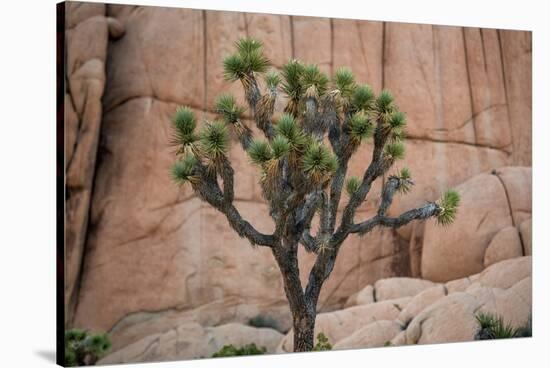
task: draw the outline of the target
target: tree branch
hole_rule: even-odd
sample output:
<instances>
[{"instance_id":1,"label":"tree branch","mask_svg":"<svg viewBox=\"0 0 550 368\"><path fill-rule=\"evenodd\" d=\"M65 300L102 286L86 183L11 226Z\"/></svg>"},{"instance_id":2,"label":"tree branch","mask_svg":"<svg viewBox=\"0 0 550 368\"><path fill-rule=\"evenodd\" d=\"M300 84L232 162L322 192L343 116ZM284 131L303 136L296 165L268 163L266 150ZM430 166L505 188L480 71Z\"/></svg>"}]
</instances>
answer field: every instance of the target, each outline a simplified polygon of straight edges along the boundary
<instances>
[{"instance_id":1,"label":"tree branch","mask_svg":"<svg viewBox=\"0 0 550 368\"><path fill-rule=\"evenodd\" d=\"M374 217L359 224L354 224L348 233L355 233L364 234L370 231L376 226L381 226L393 228L397 228L407 224L412 221L418 219L422 220L436 216L440 213L441 209L435 202L428 202L423 206L406 212L397 217L388 217L381 215L377 215Z\"/></svg>"},{"instance_id":2,"label":"tree branch","mask_svg":"<svg viewBox=\"0 0 550 368\"><path fill-rule=\"evenodd\" d=\"M235 230L240 237L245 237L253 244L272 247L276 244L277 238L273 235L267 235L259 232L247 221L243 219L239 212L228 199L233 197L233 190L232 179L227 179L228 183L224 177L224 191L223 194L215 178L208 174L205 166L197 164L198 171L200 174L200 182L195 186L200 197L206 201L220 212L224 214L232 228ZM231 170L231 178L232 178L232 168Z\"/></svg>"}]
</instances>

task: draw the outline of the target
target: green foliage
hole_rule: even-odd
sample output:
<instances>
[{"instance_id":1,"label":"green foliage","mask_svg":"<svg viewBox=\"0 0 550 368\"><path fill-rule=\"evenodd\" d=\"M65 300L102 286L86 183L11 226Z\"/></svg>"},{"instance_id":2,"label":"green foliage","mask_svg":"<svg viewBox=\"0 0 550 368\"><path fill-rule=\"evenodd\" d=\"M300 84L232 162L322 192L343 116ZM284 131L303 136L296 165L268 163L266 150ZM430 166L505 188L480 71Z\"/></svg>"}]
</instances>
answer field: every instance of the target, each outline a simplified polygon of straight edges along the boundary
<instances>
[{"instance_id":1,"label":"green foliage","mask_svg":"<svg viewBox=\"0 0 550 368\"><path fill-rule=\"evenodd\" d=\"M262 140L255 140L251 142L251 143L248 149L248 153L253 163L260 166L264 164L272 158L272 151L269 145L266 141Z\"/></svg>"},{"instance_id":2,"label":"green foliage","mask_svg":"<svg viewBox=\"0 0 550 368\"><path fill-rule=\"evenodd\" d=\"M317 335L317 341L314 347L313 346L313 351L327 351L332 350L332 346L329 342L328 338L327 338L322 332Z\"/></svg>"},{"instance_id":3,"label":"green foliage","mask_svg":"<svg viewBox=\"0 0 550 368\"><path fill-rule=\"evenodd\" d=\"M267 73L265 77L265 81L268 88L272 89L276 89L280 83L281 82L281 78L280 77L276 72L272 71L268 73Z\"/></svg>"},{"instance_id":4,"label":"green foliage","mask_svg":"<svg viewBox=\"0 0 550 368\"><path fill-rule=\"evenodd\" d=\"M400 160L404 158L405 154L405 147L403 143L399 141L395 141L397 142L388 143L384 148L386 154L390 159L395 160Z\"/></svg>"},{"instance_id":5,"label":"green foliage","mask_svg":"<svg viewBox=\"0 0 550 368\"><path fill-rule=\"evenodd\" d=\"M309 176L315 186L316 185L321 184L331 176L336 170L338 163L336 156L326 147L322 144L314 140L308 146L304 154L302 161L304 173Z\"/></svg>"},{"instance_id":6,"label":"green foliage","mask_svg":"<svg viewBox=\"0 0 550 368\"><path fill-rule=\"evenodd\" d=\"M258 348L253 342L252 344L248 344L238 348L232 345L225 345L217 352L212 355L212 357L227 357L236 356L257 355L261 355L266 353L266 348L262 347Z\"/></svg>"},{"instance_id":7,"label":"green foliage","mask_svg":"<svg viewBox=\"0 0 550 368\"><path fill-rule=\"evenodd\" d=\"M410 171L407 167L403 167L400 171L398 175L399 179L400 179L399 184L398 191L404 194L408 193L411 189L412 185L411 175Z\"/></svg>"},{"instance_id":8,"label":"green foliage","mask_svg":"<svg viewBox=\"0 0 550 368\"><path fill-rule=\"evenodd\" d=\"M374 131L374 127L370 120L366 114L360 111L354 114L351 118L349 122L350 136L353 141L358 144L362 141L371 137Z\"/></svg>"},{"instance_id":9,"label":"green foliage","mask_svg":"<svg viewBox=\"0 0 550 368\"><path fill-rule=\"evenodd\" d=\"M234 81L242 78L251 73L262 73L266 71L270 61L262 54L262 44L260 41L250 38L244 38L237 41L235 45L237 52L225 58L223 62L225 80Z\"/></svg>"},{"instance_id":10,"label":"green foliage","mask_svg":"<svg viewBox=\"0 0 550 368\"><path fill-rule=\"evenodd\" d=\"M206 123L201 132L200 139L202 152L209 158L213 160L219 159L219 158L227 153L229 146L229 134L225 123L217 121Z\"/></svg>"},{"instance_id":11,"label":"green foliage","mask_svg":"<svg viewBox=\"0 0 550 368\"><path fill-rule=\"evenodd\" d=\"M303 64L297 60L291 60L283 66L282 70L282 74L284 81L282 85L283 91L288 95L290 99L294 99L296 100L300 98L303 91L301 81L302 75L305 68Z\"/></svg>"},{"instance_id":12,"label":"green foliage","mask_svg":"<svg viewBox=\"0 0 550 368\"><path fill-rule=\"evenodd\" d=\"M302 130L297 124L293 116L285 113L280 118L276 126L277 133L287 139L289 143L290 149L294 151L300 151L306 143L307 140L305 134Z\"/></svg>"},{"instance_id":13,"label":"green foliage","mask_svg":"<svg viewBox=\"0 0 550 368\"><path fill-rule=\"evenodd\" d=\"M389 123L392 130L403 130L406 124L406 119L405 114L400 111L396 111L390 116Z\"/></svg>"},{"instance_id":14,"label":"green foliage","mask_svg":"<svg viewBox=\"0 0 550 368\"><path fill-rule=\"evenodd\" d=\"M371 87L367 85L359 85L355 90L353 94L351 104L356 111L363 110L368 110L372 105L374 101L375 97L374 93Z\"/></svg>"},{"instance_id":15,"label":"green foliage","mask_svg":"<svg viewBox=\"0 0 550 368\"><path fill-rule=\"evenodd\" d=\"M505 323L502 318L488 313L480 313L475 316L479 327L475 337L476 340L501 339L521 337L532 337L531 328L531 319L530 317L526 325L518 328L517 329L510 325Z\"/></svg>"},{"instance_id":16,"label":"green foliage","mask_svg":"<svg viewBox=\"0 0 550 368\"><path fill-rule=\"evenodd\" d=\"M457 211L460 201L460 197L459 193L454 190L447 190L443 195L438 202L438 206L440 207L440 211L437 217L437 222L441 225L445 226L453 223L455 219Z\"/></svg>"},{"instance_id":17,"label":"green foliage","mask_svg":"<svg viewBox=\"0 0 550 368\"><path fill-rule=\"evenodd\" d=\"M361 179L355 176L351 176L346 182L346 190L349 196L352 196L359 188L361 184Z\"/></svg>"},{"instance_id":18,"label":"green foliage","mask_svg":"<svg viewBox=\"0 0 550 368\"><path fill-rule=\"evenodd\" d=\"M279 159L285 155L290 151L290 143L289 143L288 139L281 135L277 135L272 141L271 143L271 147L273 154L273 158L278 159Z\"/></svg>"},{"instance_id":19,"label":"green foliage","mask_svg":"<svg viewBox=\"0 0 550 368\"><path fill-rule=\"evenodd\" d=\"M324 95L327 89L329 80L325 73L321 72L319 68L316 64L309 64L304 67L302 74L302 84L305 91L311 94L307 97L318 97Z\"/></svg>"},{"instance_id":20,"label":"green foliage","mask_svg":"<svg viewBox=\"0 0 550 368\"><path fill-rule=\"evenodd\" d=\"M387 347L392 346L394 345L390 342L392 341L387 340L389 341L385 341L384 345L382 346Z\"/></svg>"},{"instance_id":21,"label":"green foliage","mask_svg":"<svg viewBox=\"0 0 550 368\"><path fill-rule=\"evenodd\" d=\"M171 143L174 145L187 145L193 143L197 139L194 133L194 129L196 128L196 118L193 112L190 107L184 106L180 106L176 111L172 118L172 122L174 130Z\"/></svg>"},{"instance_id":22,"label":"green foliage","mask_svg":"<svg viewBox=\"0 0 550 368\"><path fill-rule=\"evenodd\" d=\"M245 37L247 38L242 38L235 42L235 46L237 50L237 52L241 55L247 55L256 52L260 51L263 46L262 42L258 40L251 38Z\"/></svg>"},{"instance_id":23,"label":"green foliage","mask_svg":"<svg viewBox=\"0 0 550 368\"><path fill-rule=\"evenodd\" d=\"M194 167L197 162L195 156L190 154L186 154L182 160L177 161L172 165L171 170L172 179L178 184L183 184L187 182L193 183L198 179L194 174Z\"/></svg>"},{"instance_id":24,"label":"green foliage","mask_svg":"<svg viewBox=\"0 0 550 368\"><path fill-rule=\"evenodd\" d=\"M233 54L228 56L223 60L224 78L229 81L235 81L243 77L246 73L247 67L242 57L238 54Z\"/></svg>"},{"instance_id":25,"label":"green foliage","mask_svg":"<svg viewBox=\"0 0 550 368\"><path fill-rule=\"evenodd\" d=\"M65 332L65 365L68 366L94 365L96 361L105 355L111 347L111 341L106 333L91 334L87 331L79 329L70 329Z\"/></svg>"},{"instance_id":26,"label":"green foliage","mask_svg":"<svg viewBox=\"0 0 550 368\"><path fill-rule=\"evenodd\" d=\"M351 98L357 86L355 80L354 76L352 72L349 68L343 67L338 69L335 73L334 82L336 87L344 98Z\"/></svg>"},{"instance_id":27,"label":"green foliage","mask_svg":"<svg viewBox=\"0 0 550 368\"><path fill-rule=\"evenodd\" d=\"M230 123L234 123L240 119L245 110L245 108L238 105L234 96L230 94L223 94L218 96L215 102L215 111L223 117L226 122Z\"/></svg>"},{"instance_id":28,"label":"green foliage","mask_svg":"<svg viewBox=\"0 0 550 368\"><path fill-rule=\"evenodd\" d=\"M376 106L377 110L381 113L390 113L393 105L393 97L391 93L387 90L383 89L379 95L376 100Z\"/></svg>"}]
</instances>

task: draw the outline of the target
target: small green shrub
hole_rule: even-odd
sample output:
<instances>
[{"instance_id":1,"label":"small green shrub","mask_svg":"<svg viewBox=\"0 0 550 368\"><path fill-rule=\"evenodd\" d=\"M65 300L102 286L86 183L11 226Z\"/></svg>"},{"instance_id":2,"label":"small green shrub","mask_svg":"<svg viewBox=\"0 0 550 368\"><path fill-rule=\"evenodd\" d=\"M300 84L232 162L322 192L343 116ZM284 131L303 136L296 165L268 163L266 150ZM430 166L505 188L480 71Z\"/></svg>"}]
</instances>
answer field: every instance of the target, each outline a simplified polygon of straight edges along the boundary
<instances>
[{"instance_id":1,"label":"small green shrub","mask_svg":"<svg viewBox=\"0 0 550 368\"><path fill-rule=\"evenodd\" d=\"M93 335L88 332L88 331L80 329L70 329L65 332L65 366L73 366L94 365L100 358L104 356L111 347L111 341L106 333L100 333Z\"/></svg>"},{"instance_id":2,"label":"small green shrub","mask_svg":"<svg viewBox=\"0 0 550 368\"><path fill-rule=\"evenodd\" d=\"M384 345L383 346L385 347L392 346L394 345L390 342L392 341L387 340L389 341L385 341Z\"/></svg>"},{"instance_id":3,"label":"small green shrub","mask_svg":"<svg viewBox=\"0 0 550 368\"><path fill-rule=\"evenodd\" d=\"M317 335L317 341L313 349L313 351L323 351L332 350L332 346L329 342L327 337L326 337L322 332Z\"/></svg>"},{"instance_id":4,"label":"small green shrub","mask_svg":"<svg viewBox=\"0 0 550 368\"><path fill-rule=\"evenodd\" d=\"M248 323L250 326L258 328L271 328L276 330L280 330L280 328L278 322L273 318L269 316L260 314L250 319Z\"/></svg>"},{"instance_id":5,"label":"small green shrub","mask_svg":"<svg viewBox=\"0 0 550 368\"><path fill-rule=\"evenodd\" d=\"M262 347L258 348L255 343L251 343L253 344L248 344L238 348L233 345L225 345L217 352L212 355L212 357L225 357L236 356L257 355L261 355L266 353L266 348Z\"/></svg>"},{"instance_id":6,"label":"small green shrub","mask_svg":"<svg viewBox=\"0 0 550 368\"><path fill-rule=\"evenodd\" d=\"M502 318L488 313L481 313L475 316L479 326L479 328L475 336L475 340L503 339L521 337L529 337L532 335L531 330L531 316L526 325L518 328L515 328L509 324L505 323Z\"/></svg>"}]
</instances>

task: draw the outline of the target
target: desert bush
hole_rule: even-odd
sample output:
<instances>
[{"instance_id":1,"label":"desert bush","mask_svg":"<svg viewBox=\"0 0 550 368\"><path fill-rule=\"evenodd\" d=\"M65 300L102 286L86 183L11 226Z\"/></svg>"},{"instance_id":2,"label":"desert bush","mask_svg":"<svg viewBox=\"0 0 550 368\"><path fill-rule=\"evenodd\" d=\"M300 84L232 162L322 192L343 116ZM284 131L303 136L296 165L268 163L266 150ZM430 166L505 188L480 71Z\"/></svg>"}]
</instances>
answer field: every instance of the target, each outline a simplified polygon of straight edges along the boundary
<instances>
[{"instance_id":1,"label":"desert bush","mask_svg":"<svg viewBox=\"0 0 550 368\"><path fill-rule=\"evenodd\" d=\"M65 366L75 366L94 365L97 361L99 359L105 355L111 347L111 342L107 334L105 333L90 334L88 331L80 329L70 329L65 332Z\"/></svg>"},{"instance_id":2,"label":"desert bush","mask_svg":"<svg viewBox=\"0 0 550 368\"><path fill-rule=\"evenodd\" d=\"M243 346L239 348L231 344L225 345L217 352L212 355L212 357L224 357L237 356L256 355L260 355L265 354L267 348L263 347L258 348L255 343L251 343Z\"/></svg>"},{"instance_id":3,"label":"desert bush","mask_svg":"<svg viewBox=\"0 0 550 368\"><path fill-rule=\"evenodd\" d=\"M475 316L478 324L478 330L475 336L475 340L503 339L521 337L532 337L531 326L531 317L529 317L528 321L525 325L515 329L512 325L505 323L502 318L489 313L480 313Z\"/></svg>"},{"instance_id":4,"label":"desert bush","mask_svg":"<svg viewBox=\"0 0 550 368\"><path fill-rule=\"evenodd\" d=\"M327 338L322 332L317 335L317 341L313 349L313 351L325 351L332 350L332 346L329 342L328 338Z\"/></svg>"}]
</instances>

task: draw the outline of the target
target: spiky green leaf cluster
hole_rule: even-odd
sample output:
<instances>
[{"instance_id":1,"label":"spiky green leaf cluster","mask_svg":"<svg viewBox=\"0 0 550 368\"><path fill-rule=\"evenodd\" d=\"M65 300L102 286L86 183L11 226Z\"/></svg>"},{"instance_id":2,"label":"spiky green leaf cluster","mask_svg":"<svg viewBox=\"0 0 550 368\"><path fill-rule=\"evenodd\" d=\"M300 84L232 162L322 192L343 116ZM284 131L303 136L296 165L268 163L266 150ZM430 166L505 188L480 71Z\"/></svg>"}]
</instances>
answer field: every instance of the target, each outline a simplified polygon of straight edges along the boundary
<instances>
[{"instance_id":1,"label":"spiky green leaf cluster","mask_svg":"<svg viewBox=\"0 0 550 368\"><path fill-rule=\"evenodd\" d=\"M257 165L261 166L271 159L272 159L273 155L271 148L267 142L263 140L253 140L250 145L248 149L248 153L252 162Z\"/></svg>"},{"instance_id":2,"label":"spiky green leaf cluster","mask_svg":"<svg viewBox=\"0 0 550 368\"><path fill-rule=\"evenodd\" d=\"M215 160L226 154L229 147L229 134L225 123L220 121L215 121L213 122L207 122L203 128L200 135L201 149L204 154L210 159Z\"/></svg>"},{"instance_id":3,"label":"spiky green leaf cluster","mask_svg":"<svg viewBox=\"0 0 550 368\"><path fill-rule=\"evenodd\" d=\"M358 143L372 136L374 131L374 127L367 115L363 111L353 114L349 122L349 132L351 139Z\"/></svg>"},{"instance_id":4,"label":"spiky green leaf cluster","mask_svg":"<svg viewBox=\"0 0 550 368\"><path fill-rule=\"evenodd\" d=\"M404 194L408 193L411 189L412 185L411 176L410 170L406 167L403 167L400 171L398 175L399 180L400 178L398 190L402 193Z\"/></svg>"},{"instance_id":5,"label":"spiky green leaf cluster","mask_svg":"<svg viewBox=\"0 0 550 368\"><path fill-rule=\"evenodd\" d=\"M280 118L276 126L277 133L287 139L291 150L296 151L300 151L307 142L307 139L305 134L299 126L293 116L285 113Z\"/></svg>"},{"instance_id":6,"label":"spiky green leaf cluster","mask_svg":"<svg viewBox=\"0 0 550 368\"><path fill-rule=\"evenodd\" d=\"M336 87L340 92L343 97L347 99L351 98L353 94L357 87L354 76L352 72L349 68L343 67L338 69L335 73L334 80Z\"/></svg>"},{"instance_id":7,"label":"spiky green leaf cluster","mask_svg":"<svg viewBox=\"0 0 550 368\"><path fill-rule=\"evenodd\" d=\"M361 180L357 177L356 176L352 176L346 180L346 190L349 196L351 197L359 188L361 184Z\"/></svg>"},{"instance_id":8,"label":"spiky green leaf cluster","mask_svg":"<svg viewBox=\"0 0 550 368\"><path fill-rule=\"evenodd\" d=\"M218 96L215 102L215 111L222 116L225 121L229 123L234 123L240 119L245 110L245 108L237 104L235 97L231 94L223 94Z\"/></svg>"},{"instance_id":9,"label":"spiky green leaf cluster","mask_svg":"<svg viewBox=\"0 0 550 368\"><path fill-rule=\"evenodd\" d=\"M354 91L352 97L351 104L355 111L363 110L367 110L372 107L375 97L374 93L371 87L367 85L359 85Z\"/></svg>"},{"instance_id":10,"label":"spiky green leaf cluster","mask_svg":"<svg viewBox=\"0 0 550 368\"><path fill-rule=\"evenodd\" d=\"M329 80L326 74L320 71L319 67L315 64L309 64L304 67L302 75L302 82L303 88L305 92L311 95L307 97L318 97L324 95L327 89Z\"/></svg>"},{"instance_id":11,"label":"spiky green leaf cluster","mask_svg":"<svg viewBox=\"0 0 550 368\"><path fill-rule=\"evenodd\" d=\"M458 192L453 189L446 191L437 203L440 208L439 214L437 216L437 220L440 225L449 225L454 222L456 217L457 211L460 201L460 196Z\"/></svg>"},{"instance_id":12,"label":"spiky green leaf cluster","mask_svg":"<svg viewBox=\"0 0 550 368\"><path fill-rule=\"evenodd\" d=\"M280 78L279 74L274 71L271 71L265 75L265 81L268 88L272 90L276 89L281 82L281 78Z\"/></svg>"},{"instance_id":13,"label":"spiky green leaf cluster","mask_svg":"<svg viewBox=\"0 0 550 368\"><path fill-rule=\"evenodd\" d=\"M396 111L391 114L389 121L389 124L392 130L399 130L399 131L404 129L406 124L406 117L404 113L400 111Z\"/></svg>"},{"instance_id":14,"label":"spiky green leaf cluster","mask_svg":"<svg viewBox=\"0 0 550 368\"><path fill-rule=\"evenodd\" d=\"M272 140L271 145L271 149L273 154L273 158L278 159L282 158L285 155L290 151L290 144L288 140L288 139L281 135L278 135Z\"/></svg>"},{"instance_id":15,"label":"spiky green leaf cluster","mask_svg":"<svg viewBox=\"0 0 550 368\"><path fill-rule=\"evenodd\" d=\"M376 100L376 107L378 112L382 114L386 114L391 112L393 105L393 99L394 101L392 94L387 90L385 89L381 91Z\"/></svg>"},{"instance_id":16,"label":"spiky green leaf cluster","mask_svg":"<svg viewBox=\"0 0 550 368\"><path fill-rule=\"evenodd\" d=\"M65 366L80 366L88 364L93 364L104 355L111 347L111 341L106 333L99 333L92 335L87 331L79 329L72 329L65 332Z\"/></svg>"},{"instance_id":17,"label":"spiky green leaf cluster","mask_svg":"<svg viewBox=\"0 0 550 368\"><path fill-rule=\"evenodd\" d=\"M476 318L479 328L475 338L477 340L501 339L531 336L530 327L528 326L523 326L519 328L514 328L511 324L506 324L502 318L488 313L478 313Z\"/></svg>"},{"instance_id":18,"label":"spiky green leaf cluster","mask_svg":"<svg viewBox=\"0 0 550 368\"><path fill-rule=\"evenodd\" d=\"M197 162L197 160L194 155L188 154L181 160L179 160L174 163L171 168L171 175L174 182L180 185L189 182L193 182L196 177L194 174L194 168Z\"/></svg>"},{"instance_id":19,"label":"spiky green leaf cluster","mask_svg":"<svg viewBox=\"0 0 550 368\"><path fill-rule=\"evenodd\" d=\"M178 107L175 113L172 118L172 122L174 129L172 140L172 144L177 145L187 145L193 143L197 138L194 133L194 129L196 128L196 118L193 112L188 106L182 106Z\"/></svg>"},{"instance_id":20,"label":"spiky green leaf cluster","mask_svg":"<svg viewBox=\"0 0 550 368\"><path fill-rule=\"evenodd\" d=\"M400 170L399 177L404 180L409 180L412 178L410 170L406 167L404 167Z\"/></svg>"},{"instance_id":21,"label":"spiky green leaf cluster","mask_svg":"<svg viewBox=\"0 0 550 368\"><path fill-rule=\"evenodd\" d=\"M226 80L233 81L240 79L251 73L262 73L266 71L270 61L263 55L261 42L251 38L244 38L237 41L235 45L237 52L225 58L223 62L224 70L224 76Z\"/></svg>"},{"instance_id":22,"label":"spiky green leaf cluster","mask_svg":"<svg viewBox=\"0 0 550 368\"><path fill-rule=\"evenodd\" d=\"M282 69L282 74L284 81L282 85L283 91L288 95L290 99L296 100L300 98L303 92L301 81L302 75L304 71L305 67L300 61L293 59L284 65Z\"/></svg>"},{"instance_id":23,"label":"spiky green leaf cluster","mask_svg":"<svg viewBox=\"0 0 550 368\"><path fill-rule=\"evenodd\" d=\"M337 169L338 163L336 156L326 147L322 144L314 140L309 143L302 159L302 166L304 171L310 178L314 184L320 184L330 177Z\"/></svg>"},{"instance_id":24,"label":"spiky green leaf cluster","mask_svg":"<svg viewBox=\"0 0 550 368\"><path fill-rule=\"evenodd\" d=\"M384 148L384 151L388 158L392 160L400 160L404 158L405 154L405 148L404 144L400 141L395 141L397 142L392 142L387 144Z\"/></svg>"}]
</instances>

